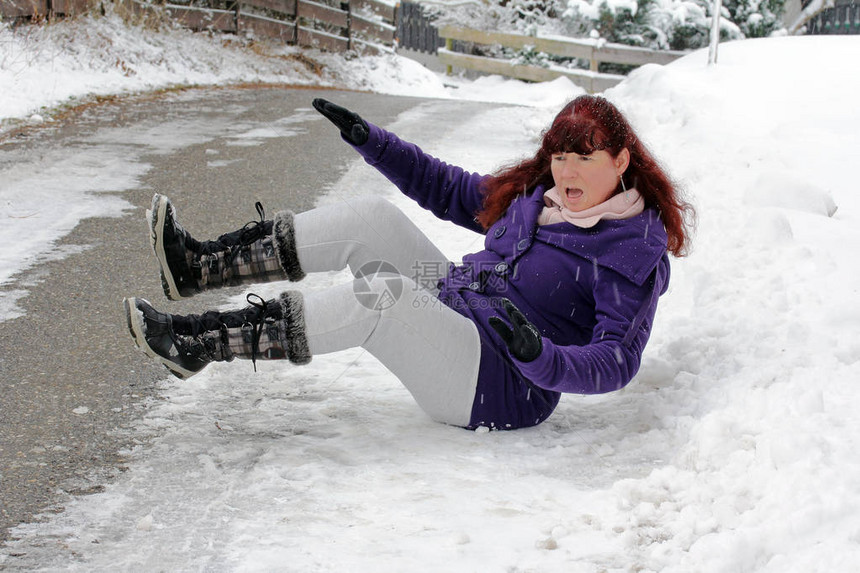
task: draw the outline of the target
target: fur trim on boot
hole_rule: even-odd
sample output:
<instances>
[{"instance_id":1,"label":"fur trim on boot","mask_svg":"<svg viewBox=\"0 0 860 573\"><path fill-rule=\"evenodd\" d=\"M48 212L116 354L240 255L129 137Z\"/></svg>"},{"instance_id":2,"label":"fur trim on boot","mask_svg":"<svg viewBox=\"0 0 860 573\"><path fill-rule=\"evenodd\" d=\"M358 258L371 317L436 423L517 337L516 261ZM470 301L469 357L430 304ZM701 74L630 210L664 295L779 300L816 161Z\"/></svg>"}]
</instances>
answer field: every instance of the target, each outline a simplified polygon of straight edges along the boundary
<instances>
[{"instance_id":1,"label":"fur trim on boot","mask_svg":"<svg viewBox=\"0 0 860 573\"><path fill-rule=\"evenodd\" d=\"M281 266L290 281L299 281L305 277L305 273L301 268L298 258L295 235L294 220L294 214L290 211L280 211L274 217L274 223L272 235L275 251Z\"/></svg>"},{"instance_id":2,"label":"fur trim on boot","mask_svg":"<svg viewBox=\"0 0 860 573\"><path fill-rule=\"evenodd\" d=\"M306 333L303 295L299 291L285 291L277 299L282 309L282 316L288 317L285 347L287 358L295 364L308 364L312 358Z\"/></svg>"}]
</instances>

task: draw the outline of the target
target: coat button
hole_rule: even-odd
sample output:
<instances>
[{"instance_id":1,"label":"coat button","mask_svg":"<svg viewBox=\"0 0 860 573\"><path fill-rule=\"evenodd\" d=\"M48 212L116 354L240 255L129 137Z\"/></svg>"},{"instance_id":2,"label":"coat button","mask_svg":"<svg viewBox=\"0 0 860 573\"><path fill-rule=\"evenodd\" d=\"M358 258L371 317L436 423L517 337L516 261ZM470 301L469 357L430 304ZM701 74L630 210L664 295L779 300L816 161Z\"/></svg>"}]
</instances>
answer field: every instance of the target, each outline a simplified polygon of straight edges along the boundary
<instances>
[{"instance_id":1,"label":"coat button","mask_svg":"<svg viewBox=\"0 0 860 573\"><path fill-rule=\"evenodd\" d=\"M468 286L469 289L473 291L477 291L479 290L481 286L479 282L476 281L471 283Z\"/></svg>"},{"instance_id":2,"label":"coat button","mask_svg":"<svg viewBox=\"0 0 860 573\"><path fill-rule=\"evenodd\" d=\"M507 274L507 273L509 269L509 265L505 262L499 262L494 268L496 274L501 275Z\"/></svg>"},{"instance_id":3,"label":"coat button","mask_svg":"<svg viewBox=\"0 0 860 573\"><path fill-rule=\"evenodd\" d=\"M517 244L517 248L519 251L523 251L527 249L529 247L530 243L529 239L521 239Z\"/></svg>"},{"instance_id":4,"label":"coat button","mask_svg":"<svg viewBox=\"0 0 860 573\"><path fill-rule=\"evenodd\" d=\"M506 230L506 226L502 225L496 228L494 232L494 237L497 239L501 237L505 234Z\"/></svg>"}]
</instances>

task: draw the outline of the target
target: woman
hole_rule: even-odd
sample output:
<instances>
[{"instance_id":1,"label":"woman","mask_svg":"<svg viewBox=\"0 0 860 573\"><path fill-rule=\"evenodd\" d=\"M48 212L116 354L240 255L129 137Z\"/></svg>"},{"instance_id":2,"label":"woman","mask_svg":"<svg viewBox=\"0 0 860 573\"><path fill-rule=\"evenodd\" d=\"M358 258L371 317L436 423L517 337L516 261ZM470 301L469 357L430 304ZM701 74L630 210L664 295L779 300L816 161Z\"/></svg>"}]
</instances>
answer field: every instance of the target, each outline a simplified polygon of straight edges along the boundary
<instances>
[{"instance_id":1,"label":"woman","mask_svg":"<svg viewBox=\"0 0 860 573\"><path fill-rule=\"evenodd\" d=\"M129 329L139 347L182 378L195 374L211 361L284 359L303 365L316 355L357 346L367 349L401 380L423 410L438 421L468 428L510 429L537 425L550 415L564 392L591 394L621 389L636 375L659 299L669 282L668 252L680 257L689 243L684 215L690 210L619 111L603 98L582 95L557 114L534 157L487 177L445 164L340 106L317 98L312 105L341 129L343 138L402 191L441 218L486 235L485 248L452 265L397 207L376 197L297 213L281 212L268 222L259 203L260 220L212 241L197 242L178 223L169 199L156 194L149 217L153 243L167 297L177 299L223 285L286 279L298 281L308 272L352 269L355 282L313 293L288 291L270 302L249 294L247 309L184 316L161 313L143 299L125 300Z\"/></svg>"}]
</instances>

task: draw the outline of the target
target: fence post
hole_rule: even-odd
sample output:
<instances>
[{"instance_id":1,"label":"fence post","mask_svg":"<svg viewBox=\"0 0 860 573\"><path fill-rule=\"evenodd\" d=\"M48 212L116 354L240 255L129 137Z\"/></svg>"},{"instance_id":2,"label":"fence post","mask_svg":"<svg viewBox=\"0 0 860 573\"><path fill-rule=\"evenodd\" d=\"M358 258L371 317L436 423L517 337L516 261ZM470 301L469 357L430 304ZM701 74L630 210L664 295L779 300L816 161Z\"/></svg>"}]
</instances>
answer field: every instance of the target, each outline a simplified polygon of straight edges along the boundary
<instances>
[{"instance_id":1,"label":"fence post","mask_svg":"<svg viewBox=\"0 0 860 573\"><path fill-rule=\"evenodd\" d=\"M234 28L235 26L237 36L241 36L242 30L240 29L241 15L241 2L238 0L236 0L233 5L234 11Z\"/></svg>"},{"instance_id":2,"label":"fence post","mask_svg":"<svg viewBox=\"0 0 860 573\"><path fill-rule=\"evenodd\" d=\"M445 38L445 48L449 51L453 51L454 43L453 38ZM446 75L453 75L453 66L449 63L446 67Z\"/></svg>"},{"instance_id":3,"label":"fence post","mask_svg":"<svg viewBox=\"0 0 860 573\"><path fill-rule=\"evenodd\" d=\"M400 28L400 19L402 16L402 6L400 2L397 2L394 7L393 14L393 22L395 29L393 41L393 46L396 50L399 42L400 34L399 30Z\"/></svg>"},{"instance_id":4,"label":"fence post","mask_svg":"<svg viewBox=\"0 0 860 573\"><path fill-rule=\"evenodd\" d=\"M590 51L590 61L589 70L595 72L599 72L599 63L597 58L597 54L598 48L591 46Z\"/></svg>"},{"instance_id":5,"label":"fence post","mask_svg":"<svg viewBox=\"0 0 860 573\"><path fill-rule=\"evenodd\" d=\"M294 4L295 8L294 12L295 16L295 33L296 45L301 46L300 37L300 14L299 10L300 6L300 0L294 0Z\"/></svg>"},{"instance_id":6,"label":"fence post","mask_svg":"<svg viewBox=\"0 0 860 573\"><path fill-rule=\"evenodd\" d=\"M341 2L341 8L343 9L345 4L346 17L347 23L347 50L351 51L354 47L353 42L352 26L351 5L352 4L351 0L346 1L348 2Z\"/></svg>"}]
</instances>

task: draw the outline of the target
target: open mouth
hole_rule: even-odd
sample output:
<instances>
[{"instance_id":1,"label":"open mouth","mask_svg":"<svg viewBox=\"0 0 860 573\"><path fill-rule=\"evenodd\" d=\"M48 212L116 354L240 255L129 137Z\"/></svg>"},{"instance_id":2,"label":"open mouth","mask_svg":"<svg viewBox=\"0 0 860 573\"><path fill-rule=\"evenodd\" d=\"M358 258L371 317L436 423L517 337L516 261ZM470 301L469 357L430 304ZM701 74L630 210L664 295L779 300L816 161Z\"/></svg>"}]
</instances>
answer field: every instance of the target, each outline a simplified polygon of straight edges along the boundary
<instances>
[{"instance_id":1,"label":"open mouth","mask_svg":"<svg viewBox=\"0 0 860 573\"><path fill-rule=\"evenodd\" d=\"M571 200L575 200L581 198L584 193L582 189L576 188L566 188L565 191L566 197Z\"/></svg>"}]
</instances>

